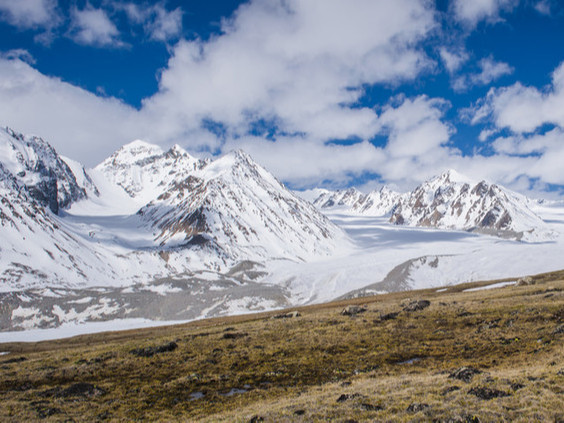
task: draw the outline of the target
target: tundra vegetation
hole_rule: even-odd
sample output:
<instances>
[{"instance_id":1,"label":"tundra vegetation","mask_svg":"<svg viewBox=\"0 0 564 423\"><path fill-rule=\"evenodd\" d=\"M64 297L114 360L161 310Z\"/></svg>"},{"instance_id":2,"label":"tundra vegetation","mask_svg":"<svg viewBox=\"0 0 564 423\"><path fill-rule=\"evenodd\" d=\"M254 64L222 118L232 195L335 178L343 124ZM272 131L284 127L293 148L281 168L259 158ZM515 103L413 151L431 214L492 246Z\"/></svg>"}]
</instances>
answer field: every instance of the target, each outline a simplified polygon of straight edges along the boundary
<instances>
[{"instance_id":1,"label":"tundra vegetation","mask_svg":"<svg viewBox=\"0 0 564 423\"><path fill-rule=\"evenodd\" d=\"M175 326L81 336L68 339L36 343L1 344L0 351L10 353L0 357L0 420L5 422L36 421L178 421L233 422L336 421L340 422L387 421L485 422L500 421L523 422L537 421L564 422L564 271L530 277L517 284L491 289L466 291L502 281L477 282L436 289L387 294L275 312L212 319Z\"/></svg>"}]
</instances>

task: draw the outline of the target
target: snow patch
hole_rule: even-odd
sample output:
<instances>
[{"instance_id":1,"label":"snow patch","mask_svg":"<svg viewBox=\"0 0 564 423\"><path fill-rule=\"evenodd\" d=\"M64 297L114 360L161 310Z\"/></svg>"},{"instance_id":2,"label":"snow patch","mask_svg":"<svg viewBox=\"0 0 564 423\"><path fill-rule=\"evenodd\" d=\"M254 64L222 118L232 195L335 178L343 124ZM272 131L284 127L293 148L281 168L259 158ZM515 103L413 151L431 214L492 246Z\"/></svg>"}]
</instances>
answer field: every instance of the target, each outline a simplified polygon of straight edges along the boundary
<instances>
[{"instance_id":1,"label":"snow patch","mask_svg":"<svg viewBox=\"0 0 564 423\"><path fill-rule=\"evenodd\" d=\"M499 288L507 286L515 285L518 281L512 281L508 282L502 282L489 285L480 287L466 289L462 291L464 292L472 292L491 289Z\"/></svg>"}]
</instances>

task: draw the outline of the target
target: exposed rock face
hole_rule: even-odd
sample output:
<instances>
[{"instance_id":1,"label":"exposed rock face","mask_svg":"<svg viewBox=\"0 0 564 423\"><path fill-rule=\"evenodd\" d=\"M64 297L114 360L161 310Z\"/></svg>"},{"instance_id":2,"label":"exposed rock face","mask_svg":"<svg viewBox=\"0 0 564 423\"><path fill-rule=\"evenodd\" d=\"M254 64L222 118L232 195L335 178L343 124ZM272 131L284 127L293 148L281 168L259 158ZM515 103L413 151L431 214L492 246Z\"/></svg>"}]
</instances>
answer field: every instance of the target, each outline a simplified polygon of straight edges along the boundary
<instances>
[{"instance_id":1,"label":"exposed rock face","mask_svg":"<svg viewBox=\"0 0 564 423\"><path fill-rule=\"evenodd\" d=\"M260 260L269 257L283 257L305 260L313 256L328 255L336 246L339 239L346 243L344 236L338 228L306 201L299 199L270 174L256 163L245 153L238 151L229 154L213 162L195 165L191 174L185 177L177 177L161 187L162 193L138 211L140 216L158 232L155 239L162 247L193 245L212 251L226 262L233 259Z\"/></svg>"},{"instance_id":2,"label":"exposed rock face","mask_svg":"<svg viewBox=\"0 0 564 423\"><path fill-rule=\"evenodd\" d=\"M358 201L363 197L363 194L355 188L350 188L346 190L335 191L337 192L326 191L320 194L313 202L314 205L320 208L329 208L337 206L346 206L351 207Z\"/></svg>"},{"instance_id":3,"label":"exposed rock face","mask_svg":"<svg viewBox=\"0 0 564 423\"><path fill-rule=\"evenodd\" d=\"M68 208L72 203L86 198L85 189L79 186L72 171L66 163L48 143L39 137L25 136L7 128L0 131L0 148L5 169L14 176L19 186L25 189L30 197L41 205L50 209L53 213L58 214L60 208Z\"/></svg>"},{"instance_id":4,"label":"exposed rock face","mask_svg":"<svg viewBox=\"0 0 564 423\"><path fill-rule=\"evenodd\" d=\"M489 184L484 181L476 183L451 170L422 184L406 196L401 198L393 208L390 219L391 224L418 226L465 230L483 232L519 239L523 238L534 239L550 235L546 225L528 206L526 198L494 184Z\"/></svg>"},{"instance_id":5,"label":"exposed rock face","mask_svg":"<svg viewBox=\"0 0 564 423\"><path fill-rule=\"evenodd\" d=\"M472 231L485 233L503 237L530 240L540 240L551 239L553 235L546 224L529 208L530 199L497 185L483 181L475 182L453 170L450 170L420 185L411 192L400 194L385 187L367 194L363 194L353 188L341 191L316 191L317 198L313 202L318 208L325 209L338 207L353 214L372 216L388 216L391 224Z\"/></svg>"},{"instance_id":6,"label":"exposed rock face","mask_svg":"<svg viewBox=\"0 0 564 423\"><path fill-rule=\"evenodd\" d=\"M393 208L401 196L399 193L392 191L386 187L381 189L364 194L354 188L332 192L328 191L322 192L312 203L317 207L323 209L337 207L343 207L347 208L353 212L365 215L378 216L382 216L388 214Z\"/></svg>"}]
</instances>

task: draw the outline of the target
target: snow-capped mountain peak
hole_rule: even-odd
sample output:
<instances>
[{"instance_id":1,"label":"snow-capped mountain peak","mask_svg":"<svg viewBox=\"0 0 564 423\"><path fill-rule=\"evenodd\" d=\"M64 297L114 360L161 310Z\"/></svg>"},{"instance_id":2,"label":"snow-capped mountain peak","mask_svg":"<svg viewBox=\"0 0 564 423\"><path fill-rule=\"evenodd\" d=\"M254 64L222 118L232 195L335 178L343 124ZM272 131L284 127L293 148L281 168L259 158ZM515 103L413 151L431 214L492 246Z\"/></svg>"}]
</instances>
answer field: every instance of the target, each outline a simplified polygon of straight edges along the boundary
<instances>
[{"instance_id":1,"label":"snow-capped mountain peak","mask_svg":"<svg viewBox=\"0 0 564 423\"><path fill-rule=\"evenodd\" d=\"M434 177L429 180L429 183L433 183L437 185L443 185L453 183L466 183L471 184L473 181L465 175L460 173L454 169L449 169Z\"/></svg>"},{"instance_id":2,"label":"snow-capped mountain peak","mask_svg":"<svg viewBox=\"0 0 564 423\"><path fill-rule=\"evenodd\" d=\"M268 257L303 259L326 255L335 249L338 243L347 243L344 234L310 204L298 198L284 187L280 182L245 153L239 150L231 152L195 170L184 179L177 179L168 184L162 195L141 209L139 213L147 223L159 230L156 239L162 246L195 245L213 250L222 257L223 265L235 259L263 260Z\"/></svg>"},{"instance_id":3,"label":"snow-capped mountain peak","mask_svg":"<svg viewBox=\"0 0 564 423\"><path fill-rule=\"evenodd\" d=\"M161 147L141 140L135 140L123 146L100 164L102 165L125 166L140 162L154 156L160 155L164 152Z\"/></svg>"},{"instance_id":4,"label":"snow-capped mountain peak","mask_svg":"<svg viewBox=\"0 0 564 423\"><path fill-rule=\"evenodd\" d=\"M51 146L41 138L34 136L25 136L10 129L0 129L0 158L4 168L12 174L21 187L25 187L27 194L44 206L48 207L53 213L57 214L60 208L66 208L76 201L86 198L86 191L78 185L75 176L70 168Z\"/></svg>"},{"instance_id":5,"label":"snow-capped mountain peak","mask_svg":"<svg viewBox=\"0 0 564 423\"><path fill-rule=\"evenodd\" d=\"M532 240L550 237L550 232L544 222L529 208L527 198L495 184L491 184L485 181L476 182L456 172L451 170L421 184L413 191L404 197L395 205L390 219L391 223L415 226L422 226L483 232L505 237Z\"/></svg>"},{"instance_id":6,"label":"snow-capped mountain peak","mask_svg":"<svg viewBox=\"0 0 564 423\"><path fill-rule=\"evenodd\" d=\"M163 193L165 187L173 181L184 179L196 169L202 166L204 162L194 158L177 144L165 152L158 146L137 140L122 147L94 168L101 173L111 182L119 186L141 206L155 199Z\"/></svg>"}]
</instances>

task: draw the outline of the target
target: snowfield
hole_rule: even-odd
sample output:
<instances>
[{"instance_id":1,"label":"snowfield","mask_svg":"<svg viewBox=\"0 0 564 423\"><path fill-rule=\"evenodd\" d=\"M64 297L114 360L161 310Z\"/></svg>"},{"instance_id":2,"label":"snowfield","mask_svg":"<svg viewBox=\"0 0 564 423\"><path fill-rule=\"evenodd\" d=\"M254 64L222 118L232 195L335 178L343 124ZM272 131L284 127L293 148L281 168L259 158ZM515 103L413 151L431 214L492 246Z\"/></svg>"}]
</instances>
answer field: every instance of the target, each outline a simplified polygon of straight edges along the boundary
<instances>
[{"instance_id":1,"label":"snowfield","mask_svg":"<svg viewBox=\"0 0 564 423\"><path fill-rule=\"evenodd\" d=\"M341 211L330 212L329 216L334 223L342 227L350 237L353 246L329 258L306 263L270 262L266 269L267 275L261 279L252 295L231 300L222 295L202 309L197 318L275 309L284 305L268 299L260 299L261 287L279 287L285 289L288 301L286 306L324 302L360 292L364 295L400 290L439 288L458 283L490 279L516 278L524 275L561 270L564 253L564 208L561 204L536 205L535 210L558 235L553 241L529 243L467 232L390 225L385 217L378 218L346 214ZM71 315L66 313L63 325L59 328L33 329L33 323L25 327L31 329L23 332L0 332L0 342L28 341L60 338L86 333L127 328L138 328L186 321L195 319L157 321L144 318L121 319L105 322L90 322L83 315L80 321L70 319ZM203 271L201 275L210 285L210 290L221 292L224 288L214 284L215 274ZM168 285L154 288L155 295L176 294L177 288ZM38 319L31 305L18 309L17 313ZM501 287L513 282L490 285L486 288ZM88 303L91 299L76 302Z\"/></svg>"},{"instance_id":2,"label":"snowfield","mask_svg":"<svg viewBox=\"0 0 564 423\"><path fill-rule=\"evenodd\" d=\"M354 189L335 192L320 189L294 194L244 152L236 151L211 161L195 159L177 145L167 151L138 140L121 148L94 169L87 170L75 161L61 157L41 138L24 136L7 129L0 132L0 328L3 340L20 339L12 330L49 330L56 337L70 333L60 328L77 327L79 332L105 326L104 321L134 322L142 326L151 321L185 321L209 317L261 311L379 293L445 286L470 281L511 278L562 269L564 253L564 203L534 201L492 183L470 181L452 170L423 183L410 193L400 194L384 188L365 195Z\"/></svg>"},{"instance_id":3,"label":"snowfield","mask_svg":"<svg viewBox=\"0 0 564 423\"><path fill-rule=\"evenodd\" d=\"M270 281L288 288L298 303L311 303L328 301L369 286L373 293L447 286L452 284L482 280L508 278L563 269L564 263L564 207L560 204L535 205L535 211L556 234L553 240L538 242L526 242L461 231L411 227L391 225L386 217L372 217L346 213L341 210L325 211L333 222L343 228L354 241L355 248L345 254L326 260L309 263L292 264L284 263L271 269Z\"/></svg>"}]
</instances>

